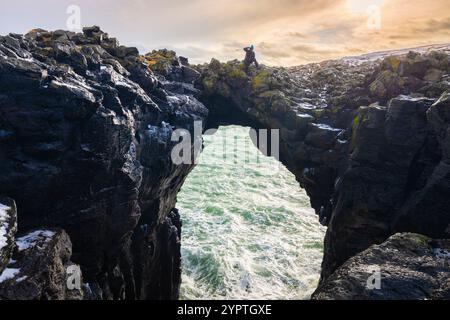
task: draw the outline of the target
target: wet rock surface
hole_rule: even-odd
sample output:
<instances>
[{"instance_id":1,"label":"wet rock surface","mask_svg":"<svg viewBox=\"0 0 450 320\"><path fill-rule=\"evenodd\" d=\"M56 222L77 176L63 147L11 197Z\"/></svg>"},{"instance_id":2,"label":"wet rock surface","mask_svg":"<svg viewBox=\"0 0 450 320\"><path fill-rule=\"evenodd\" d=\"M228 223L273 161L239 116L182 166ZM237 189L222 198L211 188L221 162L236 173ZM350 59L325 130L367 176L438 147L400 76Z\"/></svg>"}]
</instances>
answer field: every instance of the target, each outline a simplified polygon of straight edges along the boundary
<instances>
[{"instance_id":1,"label":"wet rock surface","mask_svg":"<svg viewBox=\"0 0 450 320\"><path fill-rule=\"evenodd\" d=\"M418 234L396 234L380 245L375 245L361 253L351 258L335 271L318 289L313 295L313 299L322 300L448 300L450 296L450 240L433 240Z\"/></svg>"}]
</instances>

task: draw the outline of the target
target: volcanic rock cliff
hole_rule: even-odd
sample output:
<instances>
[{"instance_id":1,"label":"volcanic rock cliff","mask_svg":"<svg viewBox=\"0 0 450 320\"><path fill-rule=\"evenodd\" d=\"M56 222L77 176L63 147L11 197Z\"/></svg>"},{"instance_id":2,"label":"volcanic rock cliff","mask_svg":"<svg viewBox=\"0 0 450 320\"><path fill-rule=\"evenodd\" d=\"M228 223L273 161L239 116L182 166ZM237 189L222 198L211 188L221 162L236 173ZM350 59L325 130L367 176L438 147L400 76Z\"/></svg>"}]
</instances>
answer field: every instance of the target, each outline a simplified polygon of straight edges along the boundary
<instances>
[{"instance_id":1,"label":"volcanic rock cliff","mask_svg":"<svg viewBox=\"0 0 450 320\"><path fill-rule=\"evenodd\" d=\"M436 239L448 239L450 235L450 93L450 58L446 49L330 61L293 68L271 68L251 69L247 75L239 61L221 63L216 60L202 66L189 66L188 61L167 50L155 51L141 56L136 49L121 46L96 26L79 34L63 31L34 30L24 36L12 34L0 38L0 194L13 198L2 202L9 212L17 211L19 240L15 239L15 214L6 219L7 243L0 253L0 270L7 268L17 272L0 285L0 298L16 297L16 288L27 279L16 270L26 270L26 255L21 254L20 245L23 238L40 232L49 235L47 241L60 241L69 250L73 243L73 254L51 253L53 264L81 264L84 284L77 297L96 299L177 299L180 280L180 216L176 208L176 196L193 165L174 165L170 157L175 141L171 141L172 132L178 128L193 131L194 120L202 120L205 129L227 124L239 124L257 128L280 129L281 160L306 190L321 222L328 226L321 282L315 298L339 298L339 280L351 275L351 268L366 263L364 257L344 265L350 258L374 252L366 249L384 242L398 232L412 232ZM423 249L429 245L421 243L416 255L405 253L406 260L421 259L436 252ZM427 271L448 275L448 263L442 270L431 267ZM444 288L425 297L445 297ZM380 266L392 257L387 254L377 259ZM192 147L201 142L201 136L194 136ZM59 288L57 298L70 298ZM43 288L41 297L53 298ZM6 266L11 257L17 265ZM406 246L394 245L400 253ZM403 282L401 271L395 281Z\"/></svg>"},{"instance_id":2,"label":"volcanic rock cliff","mask_svg":"<svg viewBox=\"0 0 450 320\"><path fill-rule=\"evenodd\" d=\"M326 62L288 69L270 68L254 71L249 80L238 62L223 64L213 60L210 64L200 67L202 80L199 86L203 94L202 99L210 110L210 118L219 118L224 108L244 114L259 127L281 129L281 160L305 188L322 223L328 226L322 274L322 280L326 279L349 258L375 244L380 244L396 232L414 232L437 238L448 238L450 225L449 196L450 191L449 124L450 96L448 92L450 67L448 51L431 51L423 54L414 52L379 59L367 57Z\"/></svg>"},{"instance_id":3,"label":"volcanic rock cliff","mask_svg":"<svg viewBox=\"0 0 450 320\"><path fill-rule=\"evenodd\" d=\"M197 92L192 83L199 73L181 64L173 66L167 78L153 74L134 48L121 46L97 27L85 29L83 34L60 31L33 30L24 36L11 34L0 39L0 192L14 199L18 208L18 232L23 234L49 228L61 228L69 235L73 246L72 261L81 265L86 289L93 298L108 299L177 299L180 280L180 218L175 206L176 196L192 165L174 165L171 160L172 145L171 134L176 128L193 129L193 121L206 119L208 111L194 96ZM0 287L0 298L10 298ZM11 287L11 283L0 285Z\"/></svg>"}]
</instances>

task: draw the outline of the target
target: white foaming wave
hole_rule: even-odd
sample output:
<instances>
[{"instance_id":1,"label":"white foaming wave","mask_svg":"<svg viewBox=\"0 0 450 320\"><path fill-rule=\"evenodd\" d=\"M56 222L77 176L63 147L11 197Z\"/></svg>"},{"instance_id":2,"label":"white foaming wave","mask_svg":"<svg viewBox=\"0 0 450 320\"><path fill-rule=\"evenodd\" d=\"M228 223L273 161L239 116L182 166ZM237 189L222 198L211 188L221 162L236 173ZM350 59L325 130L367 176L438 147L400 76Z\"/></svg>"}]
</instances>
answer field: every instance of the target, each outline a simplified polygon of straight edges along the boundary
<instances>
[{"instance_id":1,"label":"white foaming wave","mask_svg":"<svg viewBox=\"0 0 450 320\"><path fill-rule=\"evenodd\" d=\"M217 154L209 156L207 147L203 154L203 159L208 165L198 167L192 172L179 196L179 206L184 223L182 244L183 256L183 275L182 298L194 299L307 299L316 287L319 278L324 230L309 205L309 200L305 193L301 191L293 175L284 168L275 174L266 174L277 164L273 158L266 158L258 164L239 170L240 167L212 165L208 164L208 160L220 158ZM220 130L231 130L237 134L240 139L248 139L248 129L236 128L223 128ZM211 147L211 141L205 144Z\"/></svg>"}]
</instances>

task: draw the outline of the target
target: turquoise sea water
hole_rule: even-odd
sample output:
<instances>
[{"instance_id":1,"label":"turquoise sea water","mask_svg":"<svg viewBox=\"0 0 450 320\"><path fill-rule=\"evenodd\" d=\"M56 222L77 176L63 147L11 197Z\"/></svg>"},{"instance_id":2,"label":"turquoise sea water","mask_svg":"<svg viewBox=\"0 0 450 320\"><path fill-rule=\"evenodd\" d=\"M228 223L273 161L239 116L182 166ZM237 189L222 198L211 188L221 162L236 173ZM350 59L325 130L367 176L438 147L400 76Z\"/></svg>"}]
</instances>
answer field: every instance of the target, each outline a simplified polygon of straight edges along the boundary
<instances>
[{"instance_id":1,"label":"turquoise sea water","mask_svg":"<svg viewBox=\"0 0 450 320\"><path fill-rule=\"evenodd\" d=\"M183 221L182 245L183 281L181 289L181 299L308 299L318 283L323 250L323 241L325 229L318 224L318 218L310 207L307 195L300 188L293 175L275 159L263 156L252 144L248 134L249 128L231 126L220 128L215 136L205 136L205 147L198 165L190 175L178 197L178 205Z\"/></svg>"}]
</instances>

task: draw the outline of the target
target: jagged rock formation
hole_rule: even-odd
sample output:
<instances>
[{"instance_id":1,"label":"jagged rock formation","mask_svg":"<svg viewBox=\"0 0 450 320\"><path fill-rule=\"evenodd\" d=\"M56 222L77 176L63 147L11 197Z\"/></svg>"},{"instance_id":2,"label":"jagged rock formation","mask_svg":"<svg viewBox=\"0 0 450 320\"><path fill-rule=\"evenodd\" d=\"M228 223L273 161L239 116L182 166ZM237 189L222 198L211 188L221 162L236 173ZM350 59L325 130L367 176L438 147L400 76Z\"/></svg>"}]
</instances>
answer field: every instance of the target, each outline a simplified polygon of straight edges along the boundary
<instances>
[{"instance_id":1,"label":"jagged rock formation","mask_svg":"<svg viewBox=\"0 0 450 320\"><path fill-rule=\"evenodd\" d=\"M450 300L450 273L449 269L450 259L450 240L433 240L417 234L396 234L380 245L375 245L363 252L351 258L333 274L329 278L316 292L312 298L320 300L434 300Z\"/></svg>"},{"instance_id":2,"label":"jagged rock formation","mask_svg":"<svg viewBox=\"0 0 450 320\"><path fill-rule=\"evenodd\" d=\"M178 212L174 210L176 195L192 166L173 164L170 157L172 148L171 134L176 128L193 129L193 120L206 118L207 109L192 96L197 92L191 83L196 72L191 72L176 59L168 70L167 79L161 75L156 76L143 61L136 49L121 46L97 27L85 29L83 34L60 31L33 30L24 36L12 34L0 38L0 193L15 198L19 211L19 231L23 233L39 228L62 228L68 233L73 244L72 260L82 266L84 280L104 299L177 299L180 280L180 221Z\"/></svg>"},{"instance_id":3,"label":"jagged rock formation","mask_svg":"<svg viewBox=\"0 0 450 320\"><path fill-rule=\"evenodd\" d=\"M19 233L24 234L38 230L65 230L73 244L72 261L82 266L85 298L118 299L177 299L180 280L180 216L175 207L177 194L193 165L174 165L170 154L177 141L170 140L175 129L186 129L192 133L195 119L205 122L204 129L224 124L240 124L258 128L281 129L281 160L305 188L322 223L328 226L322 276L323 287L334 272L349 259L373 245L382 243L397 232L417 232L435 239L449 238L450 149L449 80L450 66L448 52L435 51L424 54L412 53L381 59L345 59L287 69L264 67L246 74L238 60L224 64L214 59L210 64L194 67L171 51L159 50L140 56L137 49L123 46L95 26L80 33L34 30L23 36L11 34L0 39L0 193L15 199L18 206ZM69 240L63 231L57 231L60 248L48 262L60 267L69 263ZM64 293L52 295L43 288L32 297L70 298ZM195 136L190 146L193 154L201 141L201 136ZM1 250L2 269L7 255ZM9 291L7 297L24 297Z\"/></svg>"},{"instance_id":4,"label":"jagged rock formation","mask_svg":"<svg viewBox=\"0 0 450 320\"><path fill-rule=\"evenodd\" d=\"M448 168L448 94L444 92L450 88L449 78L450 66L448 53L433 51L425 54L411 53L378 60L345 59L287 69L277 68L265 68L245 74L240 63L235 61L224 64L214 60L209 64L198 67L203 77L197 86L202 92L202 100L210 110L210 119L215 125L229 121L223 114L231 114L253 126L281 130L281 159L306 190L322 223L328 225L322 275L323 281L349 258L375 244L380 244L395 232L416 232L435 238L449 238L450 215L449 211L450 179Z\"/></svg>"},{"instance_id":5,"label":"jagged rock formation","mask_svg":"<svg viewBox=\"0 0 450 320\"><path fill-rule=\"evenodd\" d=\"M0 283L0 299L15 300L79 300L90 297L83 291L83 287L75 288L69 288L67 282L71 266L76 266L70 259L72 252L72 245L68 235L63 230L36 230L16 239L16 250L3 273Z\"/></svg>"},{"instance_id":6,"label":"jagged rock formation","mask_svg":"<svg viewBox=\"0 0 450 320\"><path fill-rule=\"evenodd\" d=\"M69 290L67 283L67 270L72 266L76 266L70 260L72 253L72 245L68 235L62 230L34 230L21 237L16 237L17 227L17 210L15 202L9 198L0 198L0 231L2 236L0 250L0 299L15 300L62 300L66 299L77 300L89 297L88 291L84 292L81 286L82 282L81 273L79 279L80 287Z\"/></svg>"}]
</instances>

